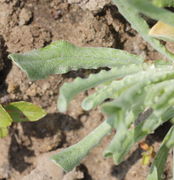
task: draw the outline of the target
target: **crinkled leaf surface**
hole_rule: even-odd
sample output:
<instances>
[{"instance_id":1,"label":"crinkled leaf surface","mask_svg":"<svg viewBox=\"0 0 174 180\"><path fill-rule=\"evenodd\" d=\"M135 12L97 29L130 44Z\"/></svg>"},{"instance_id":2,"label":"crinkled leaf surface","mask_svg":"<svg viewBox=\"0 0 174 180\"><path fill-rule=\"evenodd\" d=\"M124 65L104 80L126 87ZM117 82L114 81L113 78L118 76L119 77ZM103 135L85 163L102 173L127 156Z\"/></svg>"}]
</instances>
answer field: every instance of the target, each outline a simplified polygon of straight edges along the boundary
<instances>
[{"instance_id":1,"label":"crinkled leaf surface","mask_svg":"<svg viewBox=\"0 0 174 180\"><path fill-rule=\"evenodd\" d=\"M40 107L28 102L21 101L19 102L9 103L11 104L7 105L4 107L9 114L15 123L16 122L33 121L37 121L38 120L46 115L46 112L41 108Z\"/></svg>"},{"instance_id":2,"label":"crinkled leaf surface","mask_svg":"<svg viewBox=\"0 0 174 180\"><path fill-rule=\"evenodd\" d=\"M11 117L9 115L0 103L0 128L5 128L11 125L12 121Z\"/></svg>"},{"instance_id":3,"label":"crinkled leaf surface","mask_svg":"<svg viewBox=\"0 0 174 180\"><path fill-rule=\"evenodd\" d=\"M97 74L93 74L88 77L89 78L84 79L80 78L76 78L72 83L65 83L60 89L60 91L58 99L58 108L61 112L65 112L67 108L68 103L79 93L86 90L97 86L105 82L112 81L112 80L122 78L127 75L143 70L144 67L141 65L137 65L133 64L129 66L124 66L120 68L114 67L116 68L113 68L109 71L102 71Z\"/></svg>"},{"instance_id":4,"label":"crinkled leaf surface","mask_svg":"<svg viewBox=\"0 0 174 180\"><path fill-rule=\"evenodd\" d=\"M30 78L34 80L44 78L51 74L60 74L65 73L72 70L76 70L81 68L88 69L94 69L100 67L110 67L126 65L131 64L140 64L143 62L143 58L135 55L132 55L124 51L110 48L96 48L86 47L82 48L74 45L65 41L57 41L43 48L22 54L10 54L9 57L11 59L22 69L26 72Z\"/></svg>"}]
</instances>

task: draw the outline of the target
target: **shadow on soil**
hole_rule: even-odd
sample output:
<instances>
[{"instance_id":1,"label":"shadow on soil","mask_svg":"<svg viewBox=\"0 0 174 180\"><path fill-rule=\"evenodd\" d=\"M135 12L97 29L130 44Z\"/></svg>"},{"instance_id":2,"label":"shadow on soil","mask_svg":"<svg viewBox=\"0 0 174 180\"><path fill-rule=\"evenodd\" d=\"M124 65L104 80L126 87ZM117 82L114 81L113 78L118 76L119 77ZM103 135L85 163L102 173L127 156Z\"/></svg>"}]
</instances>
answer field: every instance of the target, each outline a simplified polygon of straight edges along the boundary
<instances>
[{"instance_id":1,"label":"shadow on soil","mask_svg":"<svg viewBox=\"0 0 174 180\"><path fill-rule=\"evenodd\" d=\"M21 139L21 135L19 135L18 130L18 128L12 128L12 130L11 135L12 133L11 144L9 150L9 159L10 163L15 170L21 173L22 172L30 166L33 165L29 163L24 160L28 157L35 156L35 152L30 148L34 146L33 145L32 142L31 137L35 137L37 139L42 139L43 141L40 142L44 143L44 138L45 140L46 141L51 139L47 139L49 136L53 141L53 138L57 135L55 134L61 133L61 141L56 145L55 143L54 149L50 149L52 150L56 150L58 148L62 147L62 146L66 141L66 137L64 132L72 130L76 130L82 127L82 123L77 119L75 119L67 115L59 113L55 113L53 114L48 114L47 116L36 122L27 122L21 123L22 130L23 132L22 136L28 140L29 141L28 145L23 145L23 140Z\"/></svg>"},{"instance_id":2,"label":"shadow on soil","mask_svg":"<svg viewBox=\"0 0 174 180\"><path fill-rule=\"evenodd\" d=\"M111 169L111 173L112 175L120 180L124 180L126 175L131 167L140 159L142 158L141 153L143 152L141 148L139 147L134 151L133 151L129 157L124 161L118 165L114 165ZM170 122L166 122L156 130L154 134L152 134L148 135L145 141L148 145L152 145L156 142L161 142L164 138L171 126L171 124Z\"/></svg>"},{"instance_id":3,"label":"shadow on soil","mask_svg":"<svg viewBox=\"0 0 174 180\"><path fill-rule=\"evenodd\" d=\"M7 76L12 66L12 62L9 60L7 56L8 56L7 47L5 46L5 42L2 36L0 36L0 44L1 42L0 46L2 53L2 57L4 62L4 66L2 71L0 71L0 92L3 93L1 94L6 93L7 85L5 83L6 76Z\"/></svg>"}]
</instances>

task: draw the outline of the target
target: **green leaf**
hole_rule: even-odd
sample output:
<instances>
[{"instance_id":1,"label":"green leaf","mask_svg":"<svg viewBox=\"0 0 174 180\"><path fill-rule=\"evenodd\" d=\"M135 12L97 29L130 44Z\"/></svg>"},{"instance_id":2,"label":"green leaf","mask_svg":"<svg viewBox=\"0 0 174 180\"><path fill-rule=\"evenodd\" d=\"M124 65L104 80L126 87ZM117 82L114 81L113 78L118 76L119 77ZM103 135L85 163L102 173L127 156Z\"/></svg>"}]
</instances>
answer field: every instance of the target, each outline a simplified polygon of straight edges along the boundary
<instances>
[{"instance_id":1,"label":"green leaf","mask_svg":"<svg viewBox=\"0 0 174 180\"><path fill-rule=\"evenodd\" d=\"M150 173L148 176L147 180L160 180L162 179L162 175L164 170L165 164L168 154L169 150L174 146L174 127L173 125L165 137L157 154L155 158L151 168Z\"/></svg>"},{"instance_id":2,"label":"green leaf","mask_svg":"<svg viewBox=\"0 0 174 180\"><path fill-rule=\"evenodd\" d=\"M6 111L2 106L0 103L0 128L5 128L11 125L12 121L11 117L9 115Z\"/></svg>"},{"instance_id":3,"label":"green leaf","mask_svg":"<svg viewBox=\"0 0 174 180\"><path fill-rule=\"evenodd\" d=\"M163 108L160 112L158 109L158 113L155 113L155 111L151 114L134 128L128 130L124 129L124 131L118 129L118 131L105 151L104 154L105 157L112 156L114 160L115 163L118 164L122 162L127 154L130 150L133 145L134 144L139 141L143 139L146 136L151 133L163 123L167 121L171 118L174 117L174 108L168 108L167 110L163 110Z\"/></svg>"},{"instance_id":4,"label":"green leaf","mask_svg":"<svg viewBox=\"0 0 174 180\"><path fill-rule=\"evenodd\" d=\"M22 54L10 54L9 57L11 59L22 69L26 72L31 79L35 80L44 78L52 74L60 74L65 73L72 70L76 70L81 68L88 69L95 69L99 67L112 67L125 65L132 64L140 64L143 62L143 58L135 55L132 55L124 51L110 48L97 48L83 47L85 48L78 47L70 43L63 41L57 41L43 48L26 53Z\"/></svg>"},{"instance_id":5,"label":"green leaf","mask_svg":"<svg viewBox=\"0 0 174 180\"><path fill-rule=\"evenodd\" d=\"M174 113L173 108L171 108L171 102L173 98L174 90L173 85L171 83L173 80L166 82L165 81L160 84L159 82L164 81L162 80L172 79L172 76L169 75L170 73L173 74L173 72L167 73L159 72L154 73L150 73L151 78L147 76L148 74L146 73L141 81L127 90L118 98L114 101L103 105L103 111L108 114L110 124L118 130L116 135L107 149L104 156L113 156L113 158L116 163L120 163L128 152L133 144L152 132L163 123L173 117ZM135 102L139 101L139 93L143 97L147 97L148 101L144 100L140 101L140 106L144 107L144 109L148 108L152 108L153 111L151 115L136 127L130 130L123 127L129 127L131 122L129 119L129 116L127 116L127 112L134 109ZM161 95L155 93L157 89L161 91L160 87L166 91ZM156 89L151 87L153 83L158 83L153 85L153 86L157 85ZM144 93L142 89L145 85L148 85L148 88L144 88ZM135 122L135 120L137 113L133 117ZM171 86L164 86L168 83ZM150 104L152 106L146 106ZM160 98L155 97L160 96Z\"/></svg>"},{"instance_id":6,"label":"green leaf","mask_svg":"<svg viewBox=\"0 0 174 180\"><path fill-rule=\"evenodd\" d=\"M151 18L156 20L160 20L164 22L173 26L174 26L174 22L173 21L174 17L174 13L171 12L165 9L161 8L158 7L154 5L150 2L146 0L147 1L141 0L125 0L127 4L129 4L133 7L137 9L138 12L139 10L139 12L144 14L149 17L151 17Z\"/></svg>"},{"instance_id":7,"label":"green leaf","mask_svg":"<svg viewBox=\"0 0 174 180\"><path fill-rule=\"evenodd\" d=\"M64 84L60 89L58 100L58 108L61 112L65 112L67 108L68 103L79 93L91 88L95 87L105 82L112 81L112 80L122 78L127 75L130 74L143 70L144 67L140 65L136 65L132 64L132 65L124 67L118 68L114 68L109 71L102 71L97 74L93 74L88 77L89 78L84 79L80 78L76 78L73 82L69 83L64 83Z\"/></svg>"},{"instance_id":8,"label":"green leaf","mask_svg":"<svg viewBox=\"0 0 174 180\"><path fill-rule=\"evenodd\" d=\"M9 114L15 123L16 122L32 121L36 121L38 120L46 115L46 112L44 110L37 106L33 104L28 102L21 101L19 102L14 102L9 104L4 107Z\"/></svg>"},{"instance_id":9,"label":"green leaf","mask_svg":"<svg viewBox=\"0 0 174 180\"><path fill-rule=\"evenodd\" d=\"M6 127L2 128L0 128L0 138L2 138L8 135L8 128Z\"/></svg>"},{"instance_id":10,"label":"green leaf","mask_svg":"<svg viewBox=\"0 0 174 180\"><path fill-rule=\"evenodd\" d=\"M144 4L142 5L143 1L144 3L148 3L147 1L137 0L136 2L133 0L113 0L113 1L116 5L118 8L120 13L130 22L132 26L143 38L146 41L154 48L162 54L166 56L170 61L173 61L174 59L174 54L170 52L161 44L160 45L160 41L154 38L149 36L149 27L147 23L140 15L140 10L146 8L145 9L149 8L147 7L145 7ZM170 17L174 17L173 13L167 12L170 14L172 14L172 16L166 18L165 19L168 20L170 19L170 22L174 25L173 18ZM166 23L168 22L163 19L165 18L160 19L163 20L165 21L162 21ZM139 7L140 5L141 7L141 9ZM150 7L150 9L148 11L152 9ZM141 11L144 12L145 10ZM162 10L164 10L166 12L163 8ZM153 11L154 15L156 12L154 13ZM155 15L158 16L158 14ZM138 5L135 4L137 3ZM159 7L154 7L157 8ZM159 13L161 14L163 13ZM161 18L157 18L159 19Z\"/></svg>"},{"instance_id":11,"label":"green leaf","mask_svg":"<svg viewBox=\"0 0 174 180\"><path fill-rule=\"evenodd\" d=\"M51 158L56 164L61 166L66 172L71 171L74 167L78 165L83 158L89 153L90 149L91 149L98 144L103 137L111 131L111 127L105 120L103 123L94 130L87 136L79 142L76 144L70 147L55 155Z\"/></svg>"},{"instance_id":12,"label":"green leaf","mask_svg":"<svg viewBox=\"0 0 174 180\"><path fill-rule=\"evenodd\" d=\"M174 5L174 0L152 0L153 4L159 7L173 7Z\"/></svg>"}]
</instances>

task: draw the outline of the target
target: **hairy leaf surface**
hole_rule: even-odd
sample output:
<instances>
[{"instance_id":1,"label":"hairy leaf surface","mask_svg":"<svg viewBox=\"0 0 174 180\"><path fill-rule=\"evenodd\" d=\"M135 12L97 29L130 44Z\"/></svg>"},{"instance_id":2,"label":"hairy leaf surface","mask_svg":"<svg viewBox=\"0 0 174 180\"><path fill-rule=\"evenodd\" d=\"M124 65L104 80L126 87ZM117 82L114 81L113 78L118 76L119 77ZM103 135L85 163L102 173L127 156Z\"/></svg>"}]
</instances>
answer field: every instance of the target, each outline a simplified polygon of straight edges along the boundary
<instances>
[{"instance_id":1,"label":"hairy leaf surface","mask_svg":"<svg viewBox=\"0 0 174 180\"><path fill-rule=\"evenodd\" d=\"M90 149L91 149L98 144L103 137L111 131L111 126L105 121L100 125L87 136L79 142L76 144L64 150L56 155L53 156L52 159L55 163L61 166L66 172L71 171L74 167L78 165L83 158L89 153Z\"/></svg>"},{"instance_id":2,"label":"hairy leaf surface","mask_svg":"<svg viewBox=\"0 0 174 180\"><path fill-rule=\"evenodd\" d=\"M44 78L52 74L62 74L72 70L76 70L81 68L88 69L95 69L101 67L110 67L121 66L131 64L140 64L143 62L143 58L135 55L132 55L124 51L110 48L96 48L86 47L82 48L74 45L65 41L57 41L43 48L22 54L12 54L8 57L13 60L17 65L27 73L29 77L33 80Z\"/></svg>"}]
</instances>

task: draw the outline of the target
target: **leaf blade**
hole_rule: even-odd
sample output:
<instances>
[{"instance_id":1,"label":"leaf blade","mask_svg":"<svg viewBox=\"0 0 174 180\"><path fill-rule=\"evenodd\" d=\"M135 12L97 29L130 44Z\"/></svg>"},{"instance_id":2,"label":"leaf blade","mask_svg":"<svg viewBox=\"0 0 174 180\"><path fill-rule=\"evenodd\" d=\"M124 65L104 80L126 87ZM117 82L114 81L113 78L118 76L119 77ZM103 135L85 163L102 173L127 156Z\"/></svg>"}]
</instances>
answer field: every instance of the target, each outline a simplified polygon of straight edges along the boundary
<instances>
[{"instance_id":1,"label":"leaf blade","mask_svg":"<svg viewBox=\"0 0 174 180\"><path fill-rule=\"evenodd\" d=\"M52 74L62 74L67 72L71 70L76 70L81 68L88 69L95 69L101 67L112 67L126 65L131 63L136 64L140 64L143 62L143 58L139 57L135 55L132 55L124 51L110 48L97 48L85 47L81 48L74 45L65 41L57 41L43 48L26 53L22 54L9 54L9 58L15 62L23 71L27 72L28 76L33 80L44 78Z\"/></svg>"},{"instance_id":2,"label":"leaf blade","mask_svg":"<svg viewBox=\"0 0 174 180\"><path fill-rule=\"evenodd\" d=\"M12 118L14 122L19 122L32 121L36 121L45 116L46 114L46 112L41 108L40 107L28 102L21 101L19 102L14 102L9 104L5 106L6 111L9 113Z\"/></svg>"},{"instance_id":3,"label":"leaf blade","mask_svg":"<svg viewBox=\"0 0 174 180\"><path fill-rule=\"evenodd\" d=\"M12 121L12 120L10 116L2 105L0 103L0 128L5 128L11 125Z\"/></svg>"}]
</instances>

